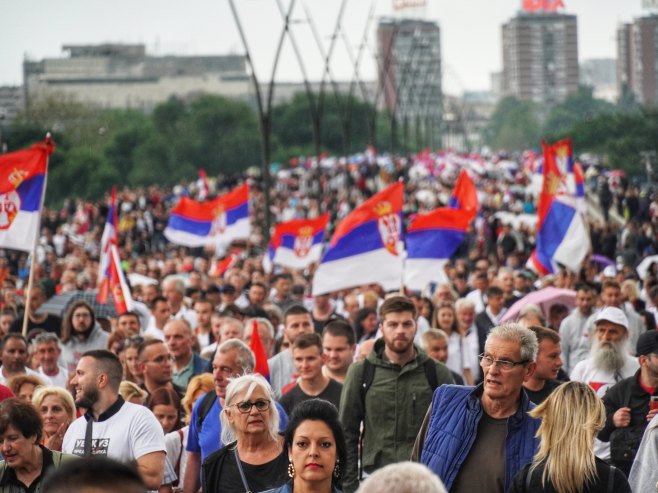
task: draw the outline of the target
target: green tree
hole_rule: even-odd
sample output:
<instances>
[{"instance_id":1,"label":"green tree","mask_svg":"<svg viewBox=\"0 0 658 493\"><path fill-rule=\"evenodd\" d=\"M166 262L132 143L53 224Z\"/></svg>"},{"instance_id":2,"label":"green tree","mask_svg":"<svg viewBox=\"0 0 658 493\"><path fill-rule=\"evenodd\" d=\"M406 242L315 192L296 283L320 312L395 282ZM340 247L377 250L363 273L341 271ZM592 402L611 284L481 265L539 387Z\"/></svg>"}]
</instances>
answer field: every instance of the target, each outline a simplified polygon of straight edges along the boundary
<instances>
[{"instance_id":1,"label":"green tree","mask_svg":"<svg viewBox=\"0 0 658 493\"><path fill-rule=\"evenodd\" d=\"M561 103L553 107L549 112L544 128L544 134L551 139L561 136L576 123L583 121L590 121L597 116L603 114L612 114L615 110L615 106L607 101L594 98L593 93L593 88L588 86L580 86L577 93L569 96Z\"/></svg>"},{"instance_id":2,"label":"green tree","mask_svg":"<svg viewBox=\"0 0 658 493\"><path fill-rule=\"evenodd\" d=\"M510 96L501 100L496 107L489 124L485 130L485 141L495 149L508 149L512 150L537 147L541 138L540 124L538 118L538 107L533 103L519 100L514 97Z\"/></svg>"}]
</instances>

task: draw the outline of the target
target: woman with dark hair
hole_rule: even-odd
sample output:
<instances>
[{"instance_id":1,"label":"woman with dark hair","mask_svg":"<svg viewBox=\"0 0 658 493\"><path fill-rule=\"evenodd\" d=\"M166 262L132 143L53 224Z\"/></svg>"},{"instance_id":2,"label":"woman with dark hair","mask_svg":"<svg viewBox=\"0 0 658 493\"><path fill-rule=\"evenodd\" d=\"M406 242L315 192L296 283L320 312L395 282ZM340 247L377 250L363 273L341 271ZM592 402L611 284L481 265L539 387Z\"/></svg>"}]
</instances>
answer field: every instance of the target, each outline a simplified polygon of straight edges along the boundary
<instances>
[{"instance_id":1,"label":"woman with dark hair","mask_svg":"<svg viewBox=\"0 0 658 493\"><path fill-rule=\"evenodd\" d=\"M366 340L376 337L378 322L376 309L367 307L359 310L355 318L354 327L356 335L357 343L360 343Z\"/></svg>"},{"instance_id":2,"label":"woman with dark hair","mask_svg":"<svg viewBox=\"0 0 658 493\"><path fill-rule=\"evenodd\" d=\"M181 400L176 391L172 389L161 387L152 392L146 404L163 428L165 435L182 427L182 413Z\"/></svg>"},{"instance_id":3,"label":"woman with dark hair","mask_svg":"<svg viewBox=\"0 0 658 493\"><path fill-rule=\"evenodd\" d=\"M278 488L270 490L266 493L285 493L313 491L320 493L340 493L338 486L342 473L341 467L346 463L346 448L342 426L339 420L338 411L334 405L321 399L311 399L299 403L295 408L290 418L285 434L285 441L289 459L288 474L292 480Z\"/></svg>"},{"instance_id":4,"label":"woman with dark hair","mask_svg":"<svg viewBox=\"0 0 658 493\"><path fill-rule=\"evenodd\" d=\"M42 420L37 410L30 404L11 397L0 404L0 452L4 458L0 465L0 493L17 493L40 490L39 486L48 469L59 466L63 461L76 458L75 456L49 450L41 444L42 434Z\"/></svg>"}]
</instances>

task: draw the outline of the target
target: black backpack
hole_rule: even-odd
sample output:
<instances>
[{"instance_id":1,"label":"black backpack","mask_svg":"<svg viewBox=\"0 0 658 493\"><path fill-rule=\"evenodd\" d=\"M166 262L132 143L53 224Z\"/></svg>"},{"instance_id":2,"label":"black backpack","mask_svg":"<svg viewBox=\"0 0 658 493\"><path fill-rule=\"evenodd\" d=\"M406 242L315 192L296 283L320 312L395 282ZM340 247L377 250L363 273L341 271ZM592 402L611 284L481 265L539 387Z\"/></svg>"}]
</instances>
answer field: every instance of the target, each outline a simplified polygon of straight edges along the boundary
<instances>
[{"instance_id":1,"label":"black backpack","mask_svg":"<svg viewBox=\"0 0 658 493\"><path fill-rule=\"evenodd\" d=\"M218 398L215 392L212 390L204 395L198 409L196 424L197 433L199 433L201 430L203 422L210 411L216 399Z\"/></svg>"}]
</instances>

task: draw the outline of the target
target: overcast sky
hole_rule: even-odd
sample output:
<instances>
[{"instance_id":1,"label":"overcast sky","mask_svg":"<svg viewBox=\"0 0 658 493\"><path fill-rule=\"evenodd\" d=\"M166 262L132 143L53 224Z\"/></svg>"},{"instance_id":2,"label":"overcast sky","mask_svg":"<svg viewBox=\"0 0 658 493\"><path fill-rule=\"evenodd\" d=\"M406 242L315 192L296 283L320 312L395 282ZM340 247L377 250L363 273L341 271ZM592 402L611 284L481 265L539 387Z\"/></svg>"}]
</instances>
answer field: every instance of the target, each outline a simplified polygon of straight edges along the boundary
<instances>
[{"instance_id":1,"label":"overcast sky","mask_svg":"<svg viewBox=\"0 0 658 493\"><path fill-rule=\"evenodd\" d=\"M22 61L26 56L33 60L60 56L63 44L145 43L149 54L160 55L170 54L181 55L244 53L228 0L192 0L173 2L169 0L114 0L106 2L83 0L66 0L62 2L48 2L44 0L0 0L0 85L18 85L22 83ZM521 0L429 0L423 10L411 10L403 13L439 23L441 30L444 89L454 94L467 90L489 90L491 72L501 70L501 25L519 12ZM616 57L615 32L617 25L642 15L641 0L564 0L566 13L578 15L579 59ZM311 23L316 25L324 52L328 50L341 0L296 0L293 12L293 32L300 47L309 78L318 81L323 73L320 51L312 35ZM253 56L258 77L262 80L270 79L271 62L282 23L276 0L235 0ZM332 76L347 81L354 74L346 45L356 57L373 0L349 0L343 17L344 35L336 44L331 61ZM375 26L380 17L393 15L392 0L378 0L375 5L360 71L361 79L375 79L375 64L373 60ZM276 80L301 80L302 76L291 45L286 42ZM291 0L278 0L286 10ZM309 22L304 7L308 9L313 23Z\"/></svg>"}]
</instances>

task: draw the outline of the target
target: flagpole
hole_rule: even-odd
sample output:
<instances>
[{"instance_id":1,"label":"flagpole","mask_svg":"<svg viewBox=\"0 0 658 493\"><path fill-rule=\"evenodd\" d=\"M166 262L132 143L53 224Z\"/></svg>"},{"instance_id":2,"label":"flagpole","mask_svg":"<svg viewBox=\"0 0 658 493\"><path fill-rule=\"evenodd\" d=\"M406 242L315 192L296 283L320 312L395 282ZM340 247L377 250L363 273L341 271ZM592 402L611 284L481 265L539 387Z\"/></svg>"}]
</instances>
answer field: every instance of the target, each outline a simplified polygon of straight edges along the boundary
<instances>
[{"instance_id":1,"label":"flagpole","mask_svg":"<svg viewBox=\"0 0 658 493\"><path fill-rule=\"evenodd\" d=\"M46 170L40 203L38 217L38 228L31 254L31 259L28 279L27 294L25 298L25 305L22 332L23 337L27 337L27 329L29 317L30 306L32 295L32 291L34 280L34 272L36 261L36 251L40 238L40 233L42 214L46 191L47 183L49 160L49 154L46 150ZM51 135L49 131L46 135L46 143L51 140Z\"/></svg>"}]
</instances>

